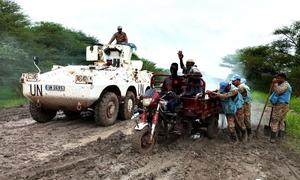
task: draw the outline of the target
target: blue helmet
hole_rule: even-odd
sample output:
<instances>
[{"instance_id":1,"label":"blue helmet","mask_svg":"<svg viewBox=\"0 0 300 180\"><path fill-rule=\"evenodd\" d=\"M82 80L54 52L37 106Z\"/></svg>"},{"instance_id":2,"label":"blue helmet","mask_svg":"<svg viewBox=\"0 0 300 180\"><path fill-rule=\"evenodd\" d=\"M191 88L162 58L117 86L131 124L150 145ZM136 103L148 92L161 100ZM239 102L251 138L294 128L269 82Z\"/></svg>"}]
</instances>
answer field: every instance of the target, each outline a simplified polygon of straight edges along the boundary
<instances>
[{"instance_id":1,"label":"blue helmet","mask_svg":"<svg viewBox=\"0 0 300 180\"><path fill-rule=\"evenodd\" d=\"M220 85L219 89L221 93L224 92L224 91L227 85L228 87L229 83L228 81L222 81L221 83L220 81L219 87Z\"/></svg>"},{"instance_id":2,"label":"blue helmet","mask_svg":"<svg viewBox=\"0 0 300 180\"><path fill-rule=\"evenodd\" d=\"M244 78L241 78L241 82L242 84L246 84L247 82L248 81Z\"/></svg>"},{"instance_id":3,"label":"blue helmet","mask_svg":"<svg viewBox=\"0 0 300 180\"><path fill-rule=\"evenodd\" d=\"M235 74L231 77L231 81L240 80L241 80L241 76L237 74Z\"/></svg>"}]
</instances>

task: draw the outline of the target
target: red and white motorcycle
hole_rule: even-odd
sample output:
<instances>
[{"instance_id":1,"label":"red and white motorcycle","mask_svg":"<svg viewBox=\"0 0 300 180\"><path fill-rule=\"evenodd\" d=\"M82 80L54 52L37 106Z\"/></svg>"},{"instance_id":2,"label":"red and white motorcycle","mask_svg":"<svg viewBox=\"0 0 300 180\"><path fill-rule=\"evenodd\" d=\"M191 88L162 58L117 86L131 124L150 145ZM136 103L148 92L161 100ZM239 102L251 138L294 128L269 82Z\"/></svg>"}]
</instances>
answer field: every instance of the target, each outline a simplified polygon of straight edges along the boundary
<instances>
[{"instance_id":1,"label":"red and white motorcycle","mask_svg":"<svg viewBox=\"0 0 300 180\"><path fill-rule=\"evenodd\" d=\"M148 89L142 99L143 109L141 109L139 113L134 114L133 118L139 117L135 126L132 140L133 149L141 153L145 153L150 152L153 148L158 136L164 136L168 135L171 130L173 130L176 123L176 113L169 112L167 106L168 102L172 99L176 98L176 94L173 92L169 92L161 96L156 89Z\"/></svg>"}]
</instances>

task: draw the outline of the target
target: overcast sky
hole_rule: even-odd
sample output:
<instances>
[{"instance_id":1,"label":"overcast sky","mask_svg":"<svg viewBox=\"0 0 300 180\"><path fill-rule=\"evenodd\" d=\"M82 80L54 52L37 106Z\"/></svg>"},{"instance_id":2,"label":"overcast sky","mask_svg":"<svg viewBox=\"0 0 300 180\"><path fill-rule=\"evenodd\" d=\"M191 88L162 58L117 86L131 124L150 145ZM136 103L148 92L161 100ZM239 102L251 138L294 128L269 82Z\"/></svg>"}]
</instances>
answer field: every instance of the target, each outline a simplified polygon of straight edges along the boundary
<instances>
[{"instance_id":1,"label":"overcast sky","mask_svg":"<svg viewBox=\"0 0 300 180\"><path fill-rule=\"evenodd\" d=\"M214 76L223 78L230 71L217 66L220 64L222 57L233 53L238 49L249 46L253 46L267 43L274 39L272 33L274 29L286 25L290 25L293 21L300 20L300 0L200 0L121 0L39 0L16 0L33 22L40 21L49 21L59 23L69 28L82 31L97 38L103 43L107 43L116 29L118 25L123 25L123 32L126 32L130 42L135 43L138 48L137 53L141 56L146 58L154 62L159 66L165 68L169 68L170 63L178 61L177 54L177 50L183 50L186 59L193 58L196 62L201 71Z\"/></svg>"}]
</instances>

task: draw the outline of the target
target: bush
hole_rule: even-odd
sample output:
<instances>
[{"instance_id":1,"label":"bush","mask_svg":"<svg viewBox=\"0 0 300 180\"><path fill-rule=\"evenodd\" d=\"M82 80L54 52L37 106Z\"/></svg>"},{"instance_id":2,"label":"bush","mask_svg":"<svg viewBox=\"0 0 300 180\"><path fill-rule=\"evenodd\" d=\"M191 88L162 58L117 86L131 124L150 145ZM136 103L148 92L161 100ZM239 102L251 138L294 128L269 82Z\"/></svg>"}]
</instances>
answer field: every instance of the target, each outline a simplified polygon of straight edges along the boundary
<instances>
[{"instance_id":1,"label":"bush","mask_svg":"<svg viewBox=\"0 0 300 180\"><path fill-rule=\"evenodd\" d=\"M286 129L289 135L291 135L297 138L300 138L300 115L298 113L290 112L289 112L286 117L286 127L287 125Z\"/></svg>"},{"instance_id":2,"label":"bush","mask_svg":"<svg viewBox=\"0 0 300 180\"><path fill-rule=\"evenodd\" d=\"M291 72L288 76L288 78L290 82L293 89L293 95L298 96L300 96L300 78L299 80L300 76L300 66L296 66L298 67L294 67Z\"/></svg>"}]
</instances>

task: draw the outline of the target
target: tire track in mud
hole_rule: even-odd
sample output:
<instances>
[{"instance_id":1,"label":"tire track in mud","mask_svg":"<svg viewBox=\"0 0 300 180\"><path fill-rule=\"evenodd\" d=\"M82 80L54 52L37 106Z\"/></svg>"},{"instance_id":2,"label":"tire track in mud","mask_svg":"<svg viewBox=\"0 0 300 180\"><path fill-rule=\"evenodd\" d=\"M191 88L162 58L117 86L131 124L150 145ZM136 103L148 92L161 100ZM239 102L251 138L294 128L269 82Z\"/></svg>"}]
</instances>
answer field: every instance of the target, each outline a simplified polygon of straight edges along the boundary
<instances>
[{"instance_id":1,"label":"tire track in mud","mask_svg":"<svg viewBox=\"0 0 300 180\"><path fill-rule=\"evenodd\" d=\"M21 119L28 118L30 117L30 114L28 110L29 105L26 105L15 108L6 108L0 109L0 124L5 123L3 122L13 121L17 121Z\"/></svg>"},{"instance_id":2,"label":"tire track in mud","mask_svg":"<svg viewBox=\"0 0 300 180\"><path fill-rule=\"evenodd\" d=\"M166 142L156 145L153 153L146 155L139 154L131 149L131 131L135 122L129 121L122 121L110 127L96 127L93 121L83 119L69 120L63 117L58 117L54 121L44 124L34 123L30 118L0 122L0 126L5 127L0 129L0 175L0 179L135 179L233 179L298 179L300 170L300 156L278 144L270 144L267 138L261 135L260 139L253 139L248 143L232 144L228 143L228 136L221 130L216 140L209 140L204 137L198 140L192 140L188 138L180 138L171 142ZM26 125L25 121L31 121ZM24 126L20 126L23 122Z\"/></svg>"}]
</instances>

